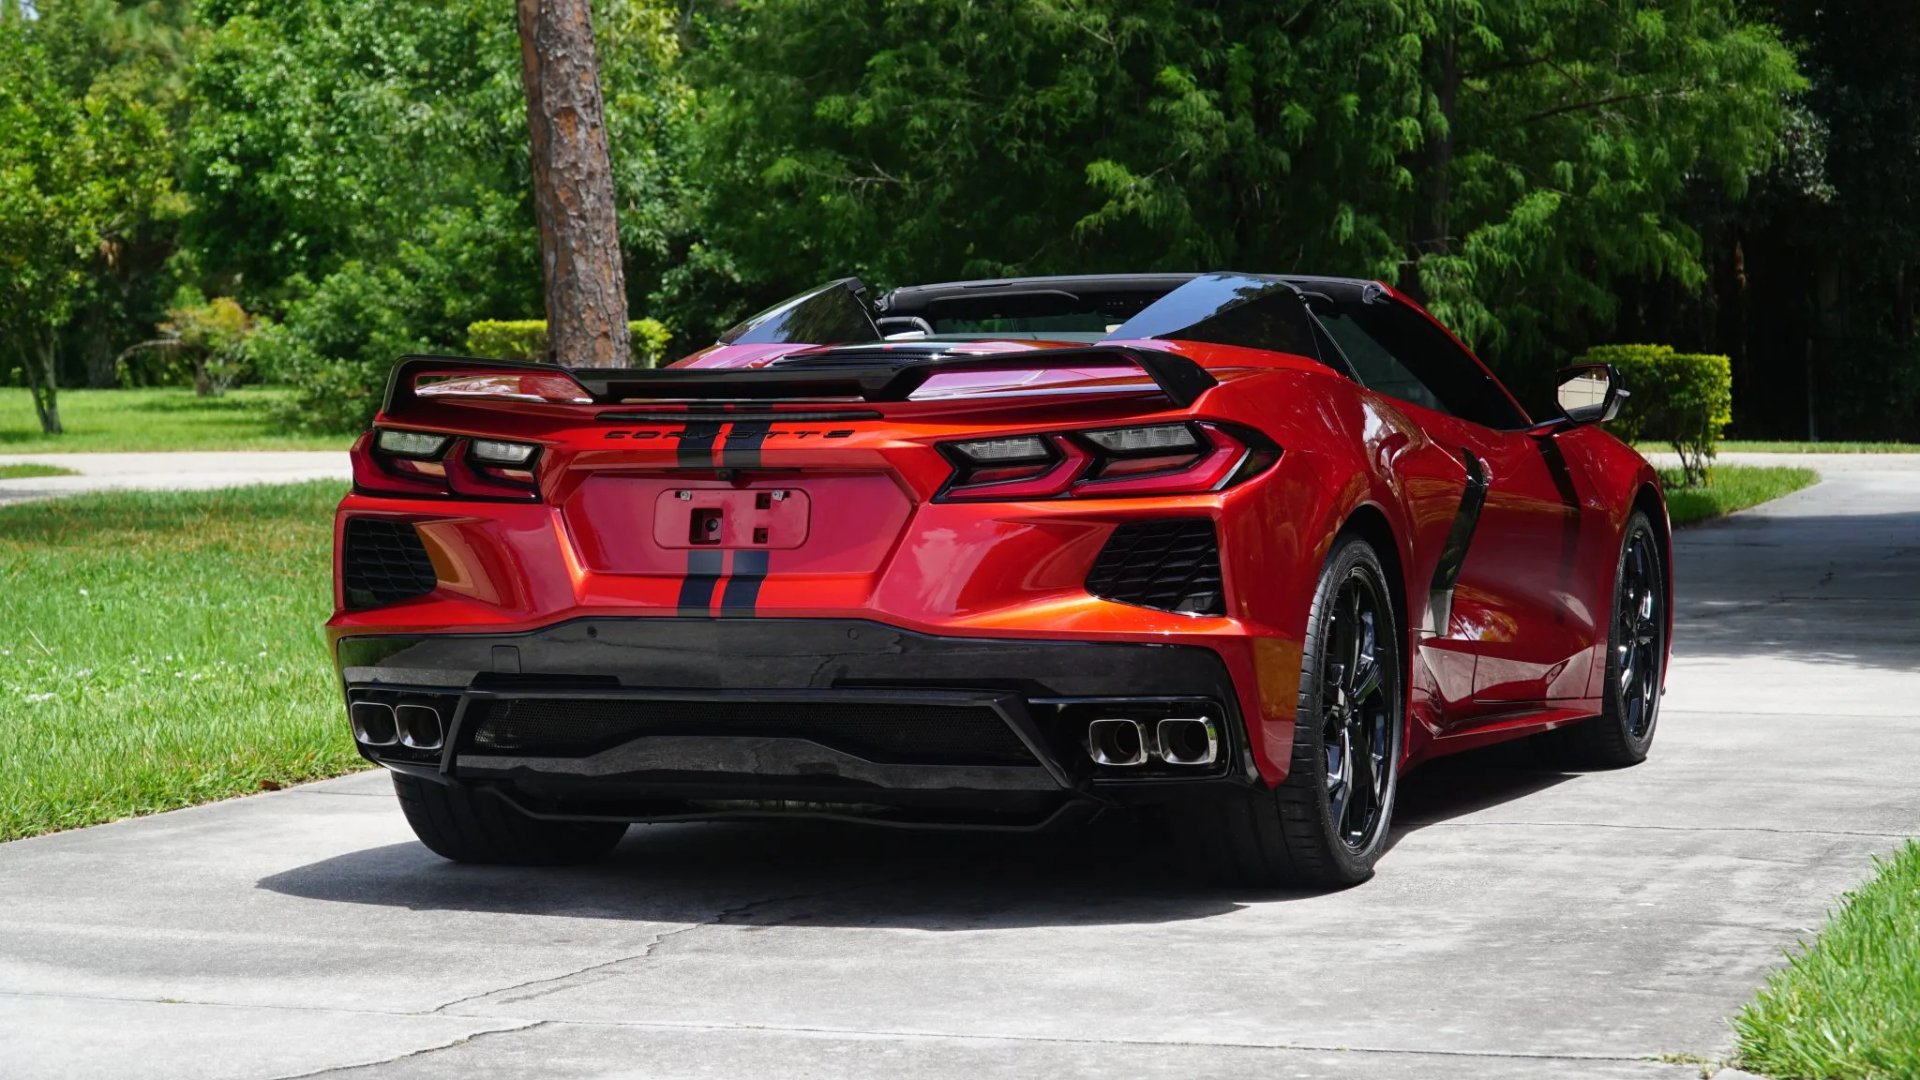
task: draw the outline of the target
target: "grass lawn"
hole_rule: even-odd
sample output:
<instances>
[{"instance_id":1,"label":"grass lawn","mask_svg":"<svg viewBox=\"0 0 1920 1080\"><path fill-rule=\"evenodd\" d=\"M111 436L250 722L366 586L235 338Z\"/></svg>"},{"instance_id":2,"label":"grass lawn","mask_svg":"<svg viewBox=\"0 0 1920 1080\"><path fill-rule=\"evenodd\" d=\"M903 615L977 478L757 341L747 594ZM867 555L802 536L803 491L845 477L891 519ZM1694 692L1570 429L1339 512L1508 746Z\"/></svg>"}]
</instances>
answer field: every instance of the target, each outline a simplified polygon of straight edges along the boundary
<instances>
[{"instance_id":1,"label":"grass lawn","mask_svg":"<svg viewBox=\"0 0 1920 1080\"><path fill-rule=\"evenodd\" d=\"M1740 1067L1771 1076L1831 1080L1886 1080L1920 1076L1920 844L1910 840L1861 889L1849 894L1812 945L1791 958L1790 966L1774 975L1757 997L1733 1022L1738 1038Z\"/></svg>"},{"instance_id":2,"label":"grass lawn","mask_svg":"<svg viewBox=\"0 0 1920 1080\"><path fill-rule=\"evenodd\" d=\"M221 398L199 398L188 388L109 390L62 390L57 398L65 433L56 437L42 434L26 389L0 387L0 453L27 453L100 451L229 450L303 450L346 449L353 437L345 435L315 435L288 431L271 419L266 408L289 392L277 387L247 387L230 391Z\"/></svg>"},{"instance_id":3,"label":"grass lawn","mask_svg":"<svg viewBox=\"0 0 1920 1080\"><path fill-rule=\"evenodd\" d=\"M1832 442L1782 441L1729 439L1716 444L1720 452L1873 454L1890 453L1920 453L1920 443L1838 441ZM1672 453L1672 447L1667 443L1644 442L1635 446L1642 453Z\"/></svg>"},{"instance_id":4,"label":"grass lawn","mask_svg":"<svg viewBox=\"0 0 1920 1080\"><path fill-rule=\"evenodd\" d=\"M1697 523L1775 499L1814 483L1818 478L1814 471L1802 468L1741 466L1721 464L1713 467L1711 483L1701 488L1679 488L1677 470L1663 472L1670 519L1675 526Z\"/></svg>"},{"instance_id":5,"label":"grass lawn","mask_svg":"<svg viewBox=\"0 0 1920 1080\"><path fill-rule=\"evenodd\" d=\"M0 462L0 480L42 477L52 477L77 475L76 470L47 465L30 463L5 464Z\"/></svg>"},{"instance_id":6,"label":"grass lawn","mask_svg":"<svg viewBox=\"0 0 1920 1080\"><path fill-rule=\"evenodd\" d=\"M331 514L343 485L322 483L190 493L110 493L0 508L0 840L157 811L345 772L361 766L348 735L320 628L329 613Z\"/></svg>"}]
</instances>

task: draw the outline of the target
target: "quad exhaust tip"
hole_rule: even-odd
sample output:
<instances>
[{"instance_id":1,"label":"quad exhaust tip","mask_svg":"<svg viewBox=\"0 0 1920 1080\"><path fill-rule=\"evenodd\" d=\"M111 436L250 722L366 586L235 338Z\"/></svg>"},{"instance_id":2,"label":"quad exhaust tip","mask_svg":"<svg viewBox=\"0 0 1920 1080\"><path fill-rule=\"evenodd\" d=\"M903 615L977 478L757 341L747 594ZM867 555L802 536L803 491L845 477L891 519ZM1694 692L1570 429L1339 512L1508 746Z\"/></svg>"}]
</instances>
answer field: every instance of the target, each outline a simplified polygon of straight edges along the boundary
<instances>
[{"instance_id":1,"label":"quad exhaust tip","mask_svg":"<svg viewBox=\"0 0 1920 1080\"><path fill-rule=\"evenodd\" d=\"M401 704L395 711L402 745L412 749L428 751L441 749L444 741L444 729L439 710L432 706L419 704Z\"/></svg>"},{"instance_id":2,"label":"quad exhaust tip","mask_svg":"<svg viewBox=\"0 0 1920 1080\"><path fill-rule=\"evenodd\" d=\"M355 701L349 705L350 721L354 737L360 744L372 747L392 746L398 741L399 735L396 713L392 706L384 702L366 701Z\"/></svg>"},{"instance_id":3,"label":"quad exhaust tip","mask_svg":"<svg viewBox=\"0 0 1920 1080\"><path fill-rule=\"evenodd\" d=\"M1148 759L1147 735L1144 725L1133 719L1111 718L1094 720L1089 723L1087 739L1089 754L1098 765L1126 767L1144 765Z\"/></svg>"},{"instance_id":4,"label":"quad exhaust tip","mask_svg":"<svg viewBox=\"0 0 1920 1080\"><path fill-rule=\"evenodd\" d=\"M1158 757L1167 764L1178 766L1195 766L1210 765L1217 760L1219 749L1218 731L1212 721L1206 718L1167 718L1159 721L1156 727L1156 741Z\"/></svg>"},{"instance_id":5,"label":"quad exhaust tip","mask_svg":"<svg viewBox=\"0 0 1920 1080\"><path fill-rule=\"evenodd\" d=\"M1173 766L1206 766L1217 762L1220 753L1219 732L1213 720L1203 717L1172 717L1153 722L1126 718L1103 718L1090 721L1087 731L1088 754L1096 764L1111 767L1139 767L1154 759Z\"/></svg>"}]
</instances>

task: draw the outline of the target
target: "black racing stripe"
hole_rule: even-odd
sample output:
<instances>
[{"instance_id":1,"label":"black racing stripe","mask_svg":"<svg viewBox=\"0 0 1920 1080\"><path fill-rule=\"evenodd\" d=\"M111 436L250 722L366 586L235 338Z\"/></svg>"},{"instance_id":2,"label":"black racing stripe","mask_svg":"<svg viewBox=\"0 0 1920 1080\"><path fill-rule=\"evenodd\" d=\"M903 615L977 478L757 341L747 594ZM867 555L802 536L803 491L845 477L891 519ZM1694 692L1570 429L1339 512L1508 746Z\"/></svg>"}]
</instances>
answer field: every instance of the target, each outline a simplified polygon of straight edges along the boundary
<instances>
[{"instance_id":1,"label":"black racing stripe","mask_svg":"<svg viewBox=\"0 0 1920 1080\"><path fill-rule=\"evenodd\" d=\"M710 467L712 463L712 448L723 426L719 421L689 421L679 437L676 459L676 464L682 467Z\"/></svg>"},{"instance_id":2,"label":"black racing stripe","mask_svg":"<svg viewBox=\"0 0 1920 1080\"><path fill-rule=\"evenodd\" d=\"M762 462L761 449L772 425L771 420L735 421L722 445L721 466L729 468L758 468Z\"/></svg>"},{"instance_id":3,"label":"black racing stripe","mask_svg":"<svg viewBox=\"0 0 1920 1080\"><path fill-rule=\"evenodd\" d=\"M679 615L706 615L711 613L713 595L721 576L723 561L723 551L709 550L689 550L687 574L682 583L677 606Z\"/></svg>"},{"instance_id":4,"label":"black racing stripe","mask_svg":"<svg viewBox=\"0 0 1920 1080\"><path fill-rule=\"evenodd\" d=\"M765 550L737 550L734 554L732 575L728 580L723 593L721 609L724 614L749 614L754 611L761 585L767 574L770 553Z\"/></svg>"}]
</instances>

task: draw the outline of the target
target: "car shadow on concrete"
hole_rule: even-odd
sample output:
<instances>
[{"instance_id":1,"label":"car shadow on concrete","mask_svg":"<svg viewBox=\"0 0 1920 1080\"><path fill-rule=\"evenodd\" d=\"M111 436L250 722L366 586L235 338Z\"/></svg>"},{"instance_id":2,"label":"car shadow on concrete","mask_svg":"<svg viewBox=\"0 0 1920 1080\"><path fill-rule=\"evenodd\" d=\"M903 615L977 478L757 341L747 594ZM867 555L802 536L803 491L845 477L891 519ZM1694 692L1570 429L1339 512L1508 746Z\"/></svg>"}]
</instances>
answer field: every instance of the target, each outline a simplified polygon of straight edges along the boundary
<instances>
[{"instance_id":1,"label":"car shadow on concrete","mask_svg":"<svg viewBox=\"0 0 1920 1080\"><path fill-rule=\"evenodd\" d=\"M322 901L439 910L635 920L682 920L694 912L728 909L736 897L823 898L820 904L782 904L781 924L956 930L1177 922L1229 913L1251 903L1311 898L1317 892L1262 890L1211 884L1189 856L1190 848L1165 821L1112 817L1069 831L1029 834L904 831L832 822L790 821L635 826L611 857L590 867L530 868L456 866L409 842L351 852L263 878L257 887L281 894ZM1412 773L1403 784L1396 840L1415 828L1542 789L1570 776L1510 765L1533 759L1476 752L1466 764L1436 764Z\"/></svg>"}]
</instances>

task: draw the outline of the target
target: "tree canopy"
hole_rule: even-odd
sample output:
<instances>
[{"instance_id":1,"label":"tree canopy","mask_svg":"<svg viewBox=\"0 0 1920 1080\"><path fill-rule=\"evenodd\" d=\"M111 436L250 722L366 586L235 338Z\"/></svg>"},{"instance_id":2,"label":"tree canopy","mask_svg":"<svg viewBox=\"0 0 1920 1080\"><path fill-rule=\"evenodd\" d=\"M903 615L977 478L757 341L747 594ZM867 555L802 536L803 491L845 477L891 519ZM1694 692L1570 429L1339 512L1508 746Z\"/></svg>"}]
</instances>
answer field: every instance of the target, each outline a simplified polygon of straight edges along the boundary
<instances>
[{"instance_id":1,"label":"tree canopy","mask_svg":"<svg viewBox=\"0 0 1920 1080\"><path fill-rule=\"evenodd\" d=\"M1920 413L1920 357L1912 346L1920 222L1909 177L1920 156L1916 10L1887 0L1879 20L1838 17L1810 0L1514 0L1295 0L1265 6L1144 0L730 0L726 3L600 0L594 7L629 304L695 347L742 313L828 277L857 273L875 285L1013 273L1215 268L1373 275L1411 290L1518 383L1540 382L1561 358L1618 334L1735 356L1736 430L1793 432L1824 419L1829 435L1883 421L1889 397ZM484 0L40 0L31 10L0 1L20 70L40 73L0 94L48 96L45 114L120 130L76 176L117 173L116 210L80 229L61 307L29 304L55 321L65 377L101 379L99 358L151 337L181 296L230 297L260 320L248 351L257 374L304 387L295 421L338 428L363 418L392 355L415 348L460 349L472 321L534 317L542 310L525 113L512 6ZM1792 417L1742 390L1760 371L1794 370L1818 405ZM28 161L34 137L20 123L1 132L0 161ZM0 242L0 267L47 241L16 231Z\"/></svg>"}]
</instances>

